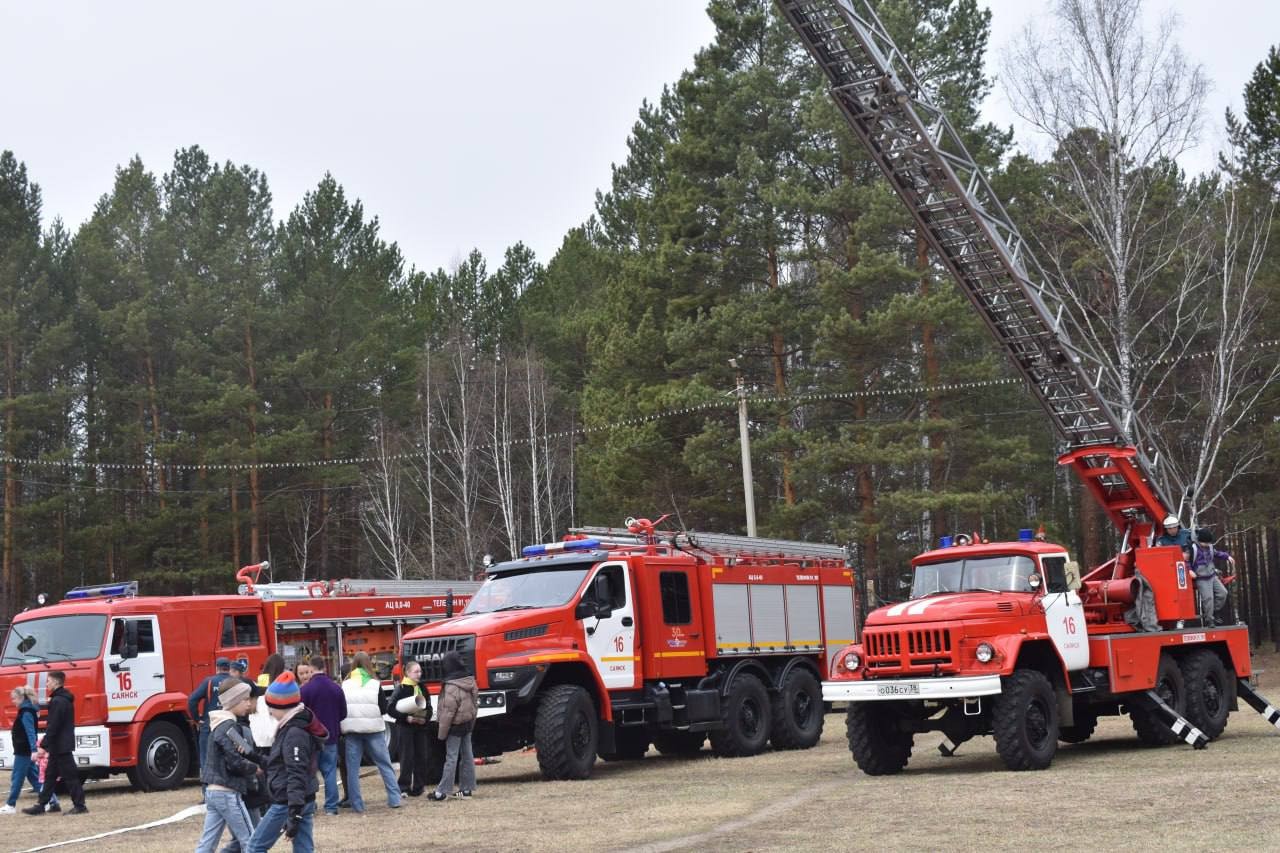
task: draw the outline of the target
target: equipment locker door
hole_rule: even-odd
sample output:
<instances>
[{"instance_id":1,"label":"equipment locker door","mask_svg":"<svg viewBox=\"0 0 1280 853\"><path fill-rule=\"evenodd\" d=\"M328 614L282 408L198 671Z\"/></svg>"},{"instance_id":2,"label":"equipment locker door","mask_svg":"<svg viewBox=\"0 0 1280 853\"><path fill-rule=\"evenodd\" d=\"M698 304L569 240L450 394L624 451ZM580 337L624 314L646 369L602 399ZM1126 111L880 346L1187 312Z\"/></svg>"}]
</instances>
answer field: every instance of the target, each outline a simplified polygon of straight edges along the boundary
<instances>
[{"instance_id":1,"label":"equipment locker door","mask_svg":"<svg viewBox=\"0 0 1280 853\"><path fill-rule=\"evenodd\" d=\"M588 653L593 659L607 689L627 689L636 686L637 674L635 651L634 596L629 571L624 563L604 563L599 566L585 588L582 600L590 600L597 604L608 603L610 614L602 618L588 617L582 620ZM601 578L607 583L607 602L598 601L597 596Z\"/></svg>"},{"instance_id":2,"label":"equipment locker door","mask_svg":"<svg viewBox=\"0 0 1280 853\"><path fill-rule=\"evenodd\" d=\"M646 647L654 662L654 674L660 678L671 679L706 676L705 649L696 575L684 566L657 566L659 600L655 602L651 595L646 595L647 613ZM653 574L646 574L645 581L649 581Z\"/></svg>"},{"instance_id":3,"label":"equipment locker door","mask_svg":"<svg viewBox=\"0 0 1280 853\"><path fill-rule=\"evenodd\" d=\"M219 641L215 656L223 656L244 662L249 673L263 664L267 655L265 637L262 627L262 614L258 611L236 612L223 611Z\"/></svg>"}]
</instances>

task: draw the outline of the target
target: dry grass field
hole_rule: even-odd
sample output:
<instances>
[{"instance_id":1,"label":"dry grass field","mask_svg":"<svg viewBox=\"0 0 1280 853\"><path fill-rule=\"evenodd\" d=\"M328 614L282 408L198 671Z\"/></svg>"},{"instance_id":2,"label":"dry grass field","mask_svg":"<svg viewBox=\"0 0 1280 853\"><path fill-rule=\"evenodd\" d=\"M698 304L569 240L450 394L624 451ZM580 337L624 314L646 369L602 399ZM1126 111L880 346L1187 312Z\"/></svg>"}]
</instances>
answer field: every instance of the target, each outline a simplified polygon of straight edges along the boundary
<instances>
[{"instance_id":1,"label":"dry grass field","mask_svg":"<svg viewBox=\"0 0 1280 853\"><path fill-rule=\"evenodd\" d=\"M598 764L592 781L575 783L541 783L533 754L510 755L499 765L478 768L480 787L475 799L437 804L410 798L401 810L388 810L375 777L362 780L369 815L317 818L316 842L320 851L366 851L407 849L521 851L598 849L699 850L1092 850L1280 850L1280 819L1274 802L1280 785L1280 734L1247 708L1233 715L1225 735L1202 752L1183 747L1152 749L1137 744L1126 718L1104 720L1090 743L1064 747L1048 772L1014 773L1003 770L989 737L968 742L955 758L945 759L935 750L939 735L918 736L912 765L899 777L870 778L855 770L843 742L843 715L829 715L822 744L810 752L765 754L751 759L667 759L653 753L638 763ZM198 798L195 786L162 794L139 794L113 781L88 786L90 816L0 817L1 850L20 850L159 819L193 804ZM147 853L194 850L202 818L194 817L175 824L57 848L66 851ZM1280 701L1280 656L1258 657L1263 694Z\"/></svg>"}]
</instances>

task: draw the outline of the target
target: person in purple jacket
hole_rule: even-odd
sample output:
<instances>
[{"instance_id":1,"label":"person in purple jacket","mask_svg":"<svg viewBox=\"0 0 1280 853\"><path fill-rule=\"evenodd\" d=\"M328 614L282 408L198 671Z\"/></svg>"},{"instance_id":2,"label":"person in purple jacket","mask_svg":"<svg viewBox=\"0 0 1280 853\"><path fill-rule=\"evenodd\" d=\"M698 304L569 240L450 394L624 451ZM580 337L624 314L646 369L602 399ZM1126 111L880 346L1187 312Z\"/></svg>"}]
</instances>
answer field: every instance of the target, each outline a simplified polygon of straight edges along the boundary
<instances>
[{"instance_id":1,"label":"person in purple jacket","mask_svg":"<svg viewBox=\"0 0 1280 853\"><path fill-rule=\"evenodd\" d=\"M1206 528L1200 528L1196 534L1196 540L1191 556L1191 566L1194 577L1196 593L1199 599L1202 624L1212 626L1220 624L1215 616L1226 602L1228 593L1217 572L1217 561L1224 561L1233 566L1234 561L1230 554L1217 548L1212 531Z\"/></svg>"},{"instance_id":2,"label":"person in purple jacket","mask_svg":"<svg viewBox=\"0 0 1280 853\"><path fill-rule=\"evenodd\" d=\"M341 687L328 676L326 658L318 655L310 658L308 662L314 673L301 688L301 696L304 704L327 729L328 737L318 757L318 767L324 781L325 792L324 809L326 814L337 815L340 801L338 782L338 746L341 721L348 715L345 696Z\"/></svg>"}]
</instances>

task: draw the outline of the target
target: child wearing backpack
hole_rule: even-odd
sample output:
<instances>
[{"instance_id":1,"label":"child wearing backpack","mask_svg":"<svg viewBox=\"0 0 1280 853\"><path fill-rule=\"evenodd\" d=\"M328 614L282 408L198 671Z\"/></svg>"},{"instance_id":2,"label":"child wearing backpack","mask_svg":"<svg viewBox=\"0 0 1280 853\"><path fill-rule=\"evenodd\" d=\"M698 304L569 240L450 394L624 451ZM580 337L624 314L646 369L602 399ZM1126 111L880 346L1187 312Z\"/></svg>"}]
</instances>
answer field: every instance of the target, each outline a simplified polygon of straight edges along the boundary
<instances>
[{"instance_id":1,"label":"child wearing backpack","mask_svg":"<svg viewBox=\"0 0 1280 853\"><path fill-rule=\"evenodd\" d=\"M262 772L253 749L252 735L249 727L237 718L248 715L253 705L250 685L238 679L225 679L220 686L220 707L209 712L210 732L206 754L201 762L200 779L206 787L206 820L196 853L213 853L224 829L229 829L235 842L243 849L248 844L253 832L252 822L243 799L255 777Z\"/></svg>"},{"instance_id":2,"label":"child wearing backpack","mask_svg":"<svg viewBox=\"0 0 1280 853\"><path fill-rule=\"evenodd\" d=\"M293 673L286 670L272 682L265 695L267 705L278 726L266 767L267 785L272 803L255 830L249 844L248 853L263 853L275 844L281 833L291 840L294 853L314 853L313 825L316 807L318 756L328 737L327 730L302 703L300 688Z\"/></svg>"}]
</instances>

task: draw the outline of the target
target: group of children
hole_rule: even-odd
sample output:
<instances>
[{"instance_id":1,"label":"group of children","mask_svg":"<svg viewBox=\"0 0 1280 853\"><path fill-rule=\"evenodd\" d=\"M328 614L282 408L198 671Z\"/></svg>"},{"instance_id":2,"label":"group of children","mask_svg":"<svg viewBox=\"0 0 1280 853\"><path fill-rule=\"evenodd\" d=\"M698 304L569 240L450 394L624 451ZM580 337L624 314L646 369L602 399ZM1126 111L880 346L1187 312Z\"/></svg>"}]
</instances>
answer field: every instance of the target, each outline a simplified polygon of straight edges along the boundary
<instances>
[{"instance_id":1,"label":"group of children","mask_svg":"<svg viewBox=\"0 0 1280 853\"><path fill-rule=\"evenodd\" d=\"M251 685L237 678L226 678L219 687L220 710L210 711L210 734L201 772L208 812L196 853L212 853L225 830L229 830L240 850L250 853L261 853L271 848L282 835L291 840L294 853L312 853L320 757L330 736L326 726L304 705L298 681L292 672L284 671L271 680L263 698L275 726L271 747L265 756L255 748L250 718L256 707ZM439 802L451 791L456 764L460 775L460 796L469 797L475 786L470 729L475 718L477 694L475 682L456 652L450 652L444 661L445 675L437 716L440 739L446 741L447 758L442 781L429 798ZM259 799L268 805L260 817L249 804Z\"/></svg>"}]
</instances>

